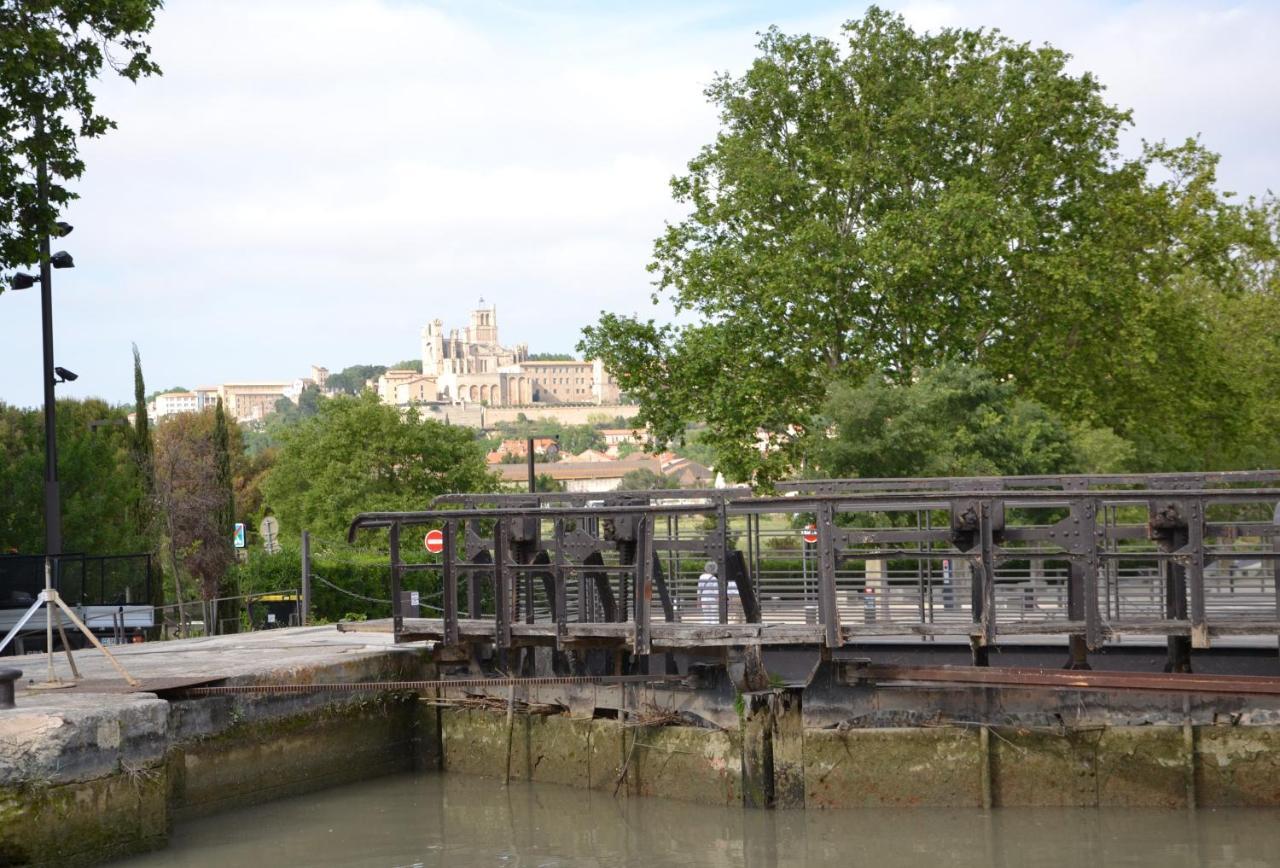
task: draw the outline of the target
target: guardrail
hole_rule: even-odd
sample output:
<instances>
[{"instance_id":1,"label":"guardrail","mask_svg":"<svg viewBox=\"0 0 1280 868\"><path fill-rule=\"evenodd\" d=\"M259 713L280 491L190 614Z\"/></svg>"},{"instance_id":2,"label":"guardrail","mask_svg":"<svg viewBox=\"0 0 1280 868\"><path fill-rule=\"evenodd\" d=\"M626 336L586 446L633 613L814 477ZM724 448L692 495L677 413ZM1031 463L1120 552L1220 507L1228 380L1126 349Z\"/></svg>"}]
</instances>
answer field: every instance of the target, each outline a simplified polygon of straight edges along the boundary
<instances>
[{"instance_id":1,"label":"guardrail","mask_svg":"<svg viewBox=\"0 0 1280 868\"><path fill-rule=\"evenodd\" d=\"M979 664L1001 636L1067 635L1075 664L1118 633L1168 637L1170 669L1187 669L1191 647L1206 647L1216 635L1280 635L1280 488L1229 487L1280 478L1280 472L1086 477L1036 478L903 481L903 491L884 480L823 481L780 497L748 498L740 490L623 492L600 495L456 495L447 499L461 508L360 515L348 535L372 528L389 529L394 634L406 635L399 604L401 578L410 570L433 570L441 576L444 642L460 642L459 621L492 619L496 646L511 647L514 624L555 623L558 643L579 623L627 623L632 653L649 654L653 619L690 624L770 623L819 625L822 644L833 648L874 636L954 636L972 641ZM439 529L441 553L417 564L404 562L401 535L410 528ZM697 581L704 559L717 561L714 589Z\"/></svg>"}]
</instances>

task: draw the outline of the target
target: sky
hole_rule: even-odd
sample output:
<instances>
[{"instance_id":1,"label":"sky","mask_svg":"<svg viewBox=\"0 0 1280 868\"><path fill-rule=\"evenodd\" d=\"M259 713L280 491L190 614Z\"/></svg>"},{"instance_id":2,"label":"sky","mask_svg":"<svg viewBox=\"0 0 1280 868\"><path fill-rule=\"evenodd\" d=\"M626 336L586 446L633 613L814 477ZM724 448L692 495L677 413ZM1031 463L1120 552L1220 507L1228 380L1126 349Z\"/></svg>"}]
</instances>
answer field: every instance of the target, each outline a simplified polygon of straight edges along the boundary
<instances>
[{"instance_id":1,"label":"sky","mask_svg":"<svg viewBox=\"0 0 1280 868\"><path fill-rule=\"evenodd\" d=\"M132 401L132 342L140 348L149 390L249 379L285 380L308 375L310 365L388 364L419 356L419 329L430 319L461 328L480 299L496 305L503 344L527 343L533 352L572 352L583 328L605 310L665 319L670 310L650 304L652 244L666 222L682 216L667 183L716 134L716 114L702 93L717 72L742 73L755 55L756 34L770 26L832 37L866 5L823 2L524 2L520 0L168 0L149 39L165 75L135 84L110 76L98 83L99 105L120 127L82 147L87 169L67 216L76 232L55 244L74 254L77 268L55 272L55 362L81 375L58 393ZM1018 41L1052 44L1072 54L1072 72L1092 71L1106 84L1108 100L1134 110L1135 127L1125 143L1193 136L1221 155L1220 186L1244 196L1280 189L1280 51L1280 2L1010 2L887 2L917 28L996 27ZM0 293L0 402L35 407L41 400L39 292Z\"/></svg>"}]
</instances>

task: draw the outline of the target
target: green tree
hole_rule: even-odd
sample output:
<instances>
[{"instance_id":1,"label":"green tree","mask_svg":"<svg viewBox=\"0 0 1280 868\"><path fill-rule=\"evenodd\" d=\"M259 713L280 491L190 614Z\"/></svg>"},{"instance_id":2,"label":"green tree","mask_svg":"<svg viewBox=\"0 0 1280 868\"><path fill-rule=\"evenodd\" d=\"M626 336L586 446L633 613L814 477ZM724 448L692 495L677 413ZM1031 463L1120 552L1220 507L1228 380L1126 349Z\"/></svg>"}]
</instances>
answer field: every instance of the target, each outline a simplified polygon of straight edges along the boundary
<instances>
[{"instance_id":1,"label":"green tree","mask_svg":"<svg viewBox=\"0 0 1280 868\"><path fill-rule=\"evenodd\" d=\"M123 408L114 408L97 399L57 401L56 410L64 540L64 551L97 555L149 552L152 548L148 527L137 512L145 497L144 481L134 457L135 441ZM42 553L44 549L43 497L44 439L43 413L39 410L14 408L0 403L0 552Z\"/></svg>"},{"instance_id":2,"label":"green tree","mask_svg":"<svg viewBox=\"0 0 1280 868\"><path fill-rule=\"evenodd\" d=\"M629 491L667 489L680 488L679 480L646 468L638 468L627 472L622 478L617 490Z\"/></svg>"},{"instance_id":3,"label":"green tree","mask_svg":"<svg viewBox=\"0 0 1280 868\"><path fill-rule=\"evenodd\" d=\"M80 177L84 170L77 139L99 137L115 126L112 121L98 112L90 85L107 63L117 73L133 81L159 72L144 41L162 0L5 0L0 3L0 273L37 261L39 236L53 233L59 210L77 196L64 185ZM40 209L35 167L43 161L50 175L49 208ZM0 280L1 293L9 280Z\"/></svg>"},{"instance_id":4,"label":"green tree","mask_svg":"<svg viewBox=\"0 0 1280 868\"><path fill-rule=\"evenodd\" d=\"M409 359L397 363L393 367L399 370L412 370L422 374L422 359Z\"/></svg>"},{"instance_id":5,"label":"green tree","mask_svg":"<svg viewBox=\"0 0 1280 868\"><path fill-rule=\"evenodd\" d=\"M220 527L228 536L232 535L235 518L235 505L229 431L221 397L216 402L214 417L214 429L213 434L215 461L215 484L224 494L223 506L217 511L217 520Z\"/></svg>"},{"instance_id":6,"label":"green tree","mask_svg":"<svg viewBox=\"0 0 1280 868\"><path fill-rule=\"evenodd\" d=\"M450 492L494 490L496 480L486 467L483 452L469 429L446 425L382 404L374 393L350 397L342 396L321 402L318 415L285 432L277 460L262 486L266 502L291 534L306 529L334 536L340 535L356 514L362 511L424 509L431 497Z\"/></svg>"},{"instance_id":7,"label":"green tree","mask_svg":"<svg viewBox=\"0 0 1280 868\"><path fill-rule=\"evenodd\" d=\"M383 365L352 365L334 374L330 374L326 382L327 389L354 395L358 394L366 389L366 383L370 380L375 380L389 369Z\"/></svg>"},{"instance_id":8,"label":"green tree","mask_svg":"<svg viewBox=\"0 0 1280 868\"><path fill-rule=\"evenodd\" d=\"M167 419L157 428L155 442L155 497L178 602L186 602L185 580L191 578L201 599L208 601L218 596L223 579L235 558L230 527L225 523L230 493L220 453L240 450L239 438L233 434L225 419L219 424L217 409L178 414Z\"/></svg>"},{"instance_id":9,"label":"green tree","mask_svg":"<svg viewBox=\"0 0 1280 868\"><path fill-rule=\"evenodd\" d=\"M566 491L566 487L564 483L556 479L549 474L538 474L535 478L535 491L549 493L562 492Z\"/></svg>"},{"instance_id":10,"label":"green tree","mask_svg":"<svg viewBox=\"0 0 1280 868\"><path fill-rule=\"evenodd\" d=\"M835 385L824 407L824 423L814 435L809 455L813 472L828 477L886 477L1053 474L1088 470L1096 472L1125 470L1124 462L1132 459L1132 447L1105 431L1089 431L1084 443L1056 415L1034 400L1017 395L1012 383L999 381L983 370L950 362L931 370L910 386L900 386L877 374L857 386ZM1112 462L1112 466L1098 466L1099 460Z\"/></svg>"},{"instance_id":11,"label":"green tree","mask_svg":"<svg viewBox=\"0 0 1280 868\"><path fill-rule=\"evenodd\" d=\"M718 77L706 93L720 111L721 131L672 182L673 196L691 212L657 239L651 271L688 324L666 326L608 313L586 330L579 351L604 361L661 443L680 441L688 423L702 420L727 477L768 481L794 468L814 411L834 381L858 382L877 372L901 384L948 359L980 364L1057 411L1129 437L1153 418L1177 420L1178 386L1207 370L1200 317L1188 317L1178 278L1188 273L1227 292L1245 278L1242 250L1268 243L1254 207L1231 204L1214 186L1216 157L1196 144L1146 146L1136 158L1122 155L1117 144L1131 114L1105 102L1097 78L1067 72L1068 56L1055 48L1017 43L995 32L951 29L917 34L902 19L874 7L844 28L843 43L769 30L760 40L760 55L742 77ZM1162 460L1182 447L1175 442L1149 444L1152 460ZM1162 364L1169 348L1176 349L1178 368Z\"/></svg>"},{"instance_id":12,"label":"green tree","mask_svg":"<svg viewBox=\"0 0 1280 868\"><path fill-rule=\"evenodd\" d=\"M148 413L148 402L138 346L133 343L132 348L134 367L134 422L130 444L130 453L140 479L139 496L134 508L139 532L148 538L152 538L154 517L152 509L154 501L154 462L152 437Z\"/></svg>"}]
</instances>

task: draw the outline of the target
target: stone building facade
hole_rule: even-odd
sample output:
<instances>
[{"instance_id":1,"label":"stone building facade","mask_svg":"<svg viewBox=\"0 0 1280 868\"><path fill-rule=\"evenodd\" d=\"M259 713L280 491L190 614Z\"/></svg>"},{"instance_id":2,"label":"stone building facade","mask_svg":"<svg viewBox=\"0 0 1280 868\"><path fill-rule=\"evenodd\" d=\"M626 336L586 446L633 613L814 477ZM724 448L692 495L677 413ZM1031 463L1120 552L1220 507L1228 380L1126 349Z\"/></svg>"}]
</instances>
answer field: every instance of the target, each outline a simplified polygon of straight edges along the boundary
<instances>
[{"instance_id":1,"label":"stone building facade","mask_svg":"<svg viewBox=\"0 0 1280 868\"><path fill-rule=\"evenodd\" d=\"M479 404L492 407L501 407L558 404L615 404L620 398L616 384L598 361L530 361L527 344L504 347L499 339L496 305L484 306L482 299L480 307L470 313L470 326L445 332L442 321L437 319L424 326L421 333L423 378L434 378L437 392L435 401L452 404ZM391 402L392 388L387 389L382 400Z\"/></svg>"}]
</instances>

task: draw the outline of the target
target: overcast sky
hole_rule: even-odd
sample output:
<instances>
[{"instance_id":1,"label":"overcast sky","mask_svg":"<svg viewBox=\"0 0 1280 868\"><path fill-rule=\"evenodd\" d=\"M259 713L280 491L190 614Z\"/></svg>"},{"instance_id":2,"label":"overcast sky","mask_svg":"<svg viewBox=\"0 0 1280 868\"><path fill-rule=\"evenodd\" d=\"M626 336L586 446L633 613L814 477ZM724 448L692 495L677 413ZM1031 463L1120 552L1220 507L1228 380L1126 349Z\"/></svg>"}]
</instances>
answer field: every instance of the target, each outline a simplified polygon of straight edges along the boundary
<instances>
[{"instance_id":1,"label":"overcast sky","mask_svg":"<svg viewBox=\"0 0 1280 868\"><path fill-rule=\"evenodd\" d=\"M770 25L832 36L865 6L819 2L426 2L422 0L168 0L150 40L165 75L137 84L111 79L99 84L100 106L120 128L83 148L87 170L68 218L77 228L62 244L78 263L55 278L56 362L82 375L61 394L132 400L130 342L139 344L149 388L305 376L310 364L390 363L419 355L418 329L431 318L459 328L480 297L496 304L503 343L527 342L533 351L572 351L581 330L603 309L654 316L646 263L664 220L679 216L666 183L715 132L715 115L701 93L716 71L742 72L754 55L755 34ZM1247 196L1280 188L1279 3L973 2L889 3L918 28L994 26L1020 41L1049 42L1075 55L1072 68L1100 75L1112 102L1135 109L1136 138L1180 140L1195 133L1222 155L1221 186ZM0 401L33 406L41 400L38 292L0 294Z\"/></svg>"}]
</instances>

